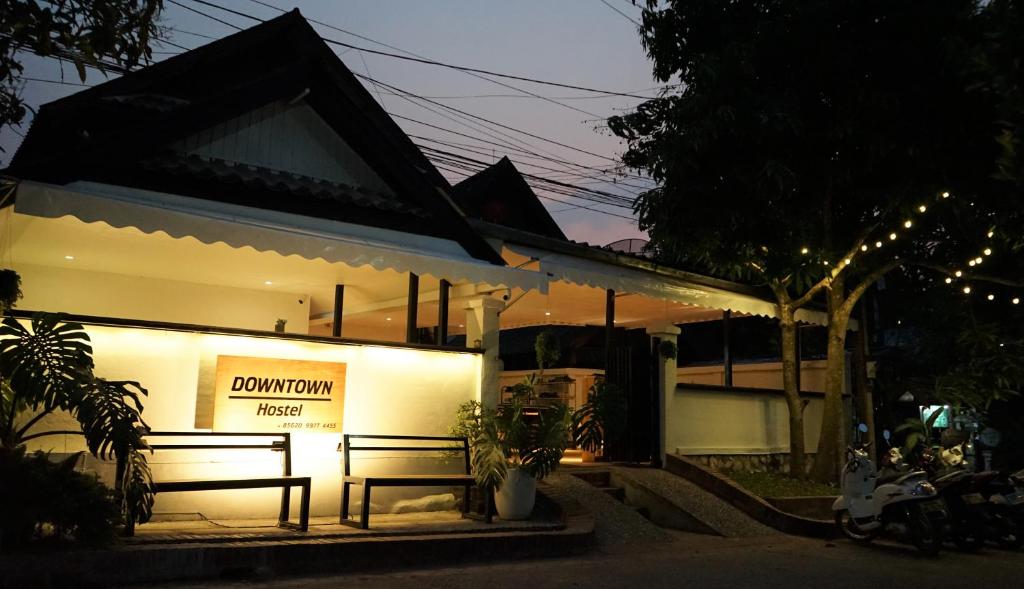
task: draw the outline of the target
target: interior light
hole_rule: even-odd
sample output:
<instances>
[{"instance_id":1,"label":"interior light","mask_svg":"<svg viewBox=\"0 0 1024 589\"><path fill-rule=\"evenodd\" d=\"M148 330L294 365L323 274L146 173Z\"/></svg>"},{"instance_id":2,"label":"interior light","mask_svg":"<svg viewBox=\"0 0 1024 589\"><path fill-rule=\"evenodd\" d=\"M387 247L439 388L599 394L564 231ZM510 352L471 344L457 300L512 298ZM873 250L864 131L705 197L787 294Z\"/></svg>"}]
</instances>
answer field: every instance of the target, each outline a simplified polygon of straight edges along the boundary
<instances>
[{"instance_id":1,"label":"interior light","mask_svg":"<svg viewBox=\"0 0 1024 589\"><path fill-rule=\"evenodd\" d=\"M386 316L386 321L391 321L392 319L393 318L387 317Z\"/></svg>"},{"instance_id":2,"label":"interior light","mask_svg":"<svg viewBox=\"0 0 1024 589\"><path fill-rule=\"evenodd\" d=\"M263 284L268 285L272 285L273 283L272 281L268 280L267 280L263 282L265 283Z\"/></svg>"},{"instance_id":3,"label":"interior light","mask_svg":"<svg viewBox=\"0 0 1024 589\"><path fill-rule=\"evenodd\" d=\"M545 316L550 316L551 314L551 312L549 311L545 311Z\"/></svg>"},{"instance_id":4,"label":"interior light","mask_svg":"<svg viewBox=\"0 0 1024 589\"><path fill-rule=\"evenodd\" d=\"M65 255L64 258L65 260L72 261L76 258L75 257L71 255Z\"/></svg>"}]
</instances>

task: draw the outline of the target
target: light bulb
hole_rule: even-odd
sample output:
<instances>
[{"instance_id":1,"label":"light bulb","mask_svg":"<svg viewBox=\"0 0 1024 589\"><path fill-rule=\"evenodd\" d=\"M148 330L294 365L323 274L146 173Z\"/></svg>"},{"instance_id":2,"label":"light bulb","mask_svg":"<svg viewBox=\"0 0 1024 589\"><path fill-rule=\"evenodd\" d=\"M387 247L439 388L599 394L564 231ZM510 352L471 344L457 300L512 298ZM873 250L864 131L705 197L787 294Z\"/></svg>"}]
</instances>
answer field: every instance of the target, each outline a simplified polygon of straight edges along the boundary
<instances>
[{"instance_id":1,"label":"light bulb","mask_svg":"<svg viewBox=\"0 0 1024 589\"><path fill-rule=\"evenodd\" d=\"M877 242L875 244L876 248L881 248L883 244L882 243L881 241L876 241Z\"/></svg>"},{"instance_id":2,"label":"light bulb","mask_svg":"<svg viewBox=\"0 0 1024 589\"><path fill-rule=\"evenodd\" d=\"M959 278L960 277L962 276L962 271L957 270L954 274L955 274L955 276Z\"/></svg>"},{"instance_id":3,"label":"light bulb","mask_svg":"<svg viewBox=\"0 0 1024 589\"><path fill-rule=\"evenodd\" d=\"M830 263L826 260L822 262L826 266L830 265L828 264Z\"/></svg>"},{"instance_id":4,"label":"light bulb","mask_svg":"<svg viewBox=\"0 0 1024 589\"><path fill-rule=\"evenodd\" d=\"M990 301L994 300L995 297L994 294L988 294L987 297L988 300Z\"/></svg>"},{"instance_id":5,"label":"light bulb","mask_svg":"<svg viewBox=\"0 0 1024 589\"><path fill-rule=\"evenodd\" d=\"M963 289L963 291L965 294L969 294L971 292L971 288L969 286L965 286Z\"/></svg>"},{"instance_id":6,"label":"light bulb","mask_svg":"<svg viewBox=\"0 0 1024 589\"><path fill-rule=\"evenodd\" d=\"M941 196L945 199L945 198L949 198L950 194L949 192L943 192Z\"/></svg>"},{"instance_id":7,"label":"light bulb","mask_svg":"<svg viewBox=\"0 0 1024 589\"><path fill-rule=\"evenodd\" d=\"M866 245L862 245L860 249L862 250L860 251L866 251L868 250L868 246Z\"/></svg>"},{"instance_id":8,"label":"light bulb","mask_svg":"<svg viewBox=\"0 0 1024 589\"><path fill-rule=\"evenodd\" d=\"M904 227L909 229L910 228L911 228L913 224L911 220L908 220L904 222Z\"/></svg>"},{"instance_id":9,"label":"light bulb","mask_svg":"<svg viewBox=\"0 0 1024 589\"><path fill-rule=\"evenodd\" d=\"M1012 302L1012 304L1016 305L1020 303L1020 298L1018 297L1014 297L1011 302Z\"/></svg>"},{"instance_id":10,"label":"light bulb","mask_svg":"<svg viewBox=\"0 0 1024 589\"><path fill-rule=\"evenodd\" d=\"M801 249L801 253L805 255L808 254L809 250L806 246Z\"/></svg>"},{"instance_id":11,"label":"light bulb","mask_svg":"<svg viewBox=\"0 0 1024 589\"><path fill-rule=\"evenodd\" d=\"M919 212L923 213L926 212L927 208L926 205L920 205L918 208Z\"/></svg>"},{"instance_id":12,"label":"light bulb","mask_svg":"<svg viewBox=\"0 0 1024 589\"><path fill-rule=\"evenodd\" d=\"M974 260L970 260L968 264L972 267L976 265L976 261Z\"/></svg>"},{"instance_id":13,"label":"light bulb","mask_svg":"<svg viewBox=\"0 0 1024 589\"><path fill-rule=\"evenodd\" d=\"M950 284L952 282L952 278L948 277L944 279L947 284Z\"/></svg>"},{"instance_id":14,"label":"light bulb","mask_svg":"<svg viewBox=\"0 0 1024 589\"><path fill-rule=\"evenodd\" d=\"M975 263L977 264L981 264L983 262L983 258L981 257L979 257L975 259Z\"/></svg>"},{"instance_id":15,"label":"light bulb","mask_svg":"<svg viewBox=\"0 0 1024 589\"><path fill-rule=\"evenodd\" d=\"M851 259L848 258L844 260L844 264L847 265L851 264Z\"/></svg>"},{"instance_id":16,"label":"light bulb","mask_svg":"<svg viewBox=\"0 0 1024 589\"><path fill-rule=\"evenodd\" d=\"M894 232L889 235L889 239L891 240L895 240L897 238L897 234Z\"/></svg>"},{"instance_id":17,"label":"light bulb","mask_svg":"<svg viewBox=\"0 0 1024 589\"><path fill-rule=\"evenodd\" d=\"M987 237L990 238L992 238L994 236L994 232L990 231L987 233Z\"/></svg>"},{"instance_id":18,"label":"light bulb","mask_svg":"<svg viewBox=\"0 0 1024 589\"><path fill-rule=\"evenodd\" d=\"M983 251L984 255L988 256L992 254L992 250L991 248L987 248Z\"/></svg>"}]
</instances>

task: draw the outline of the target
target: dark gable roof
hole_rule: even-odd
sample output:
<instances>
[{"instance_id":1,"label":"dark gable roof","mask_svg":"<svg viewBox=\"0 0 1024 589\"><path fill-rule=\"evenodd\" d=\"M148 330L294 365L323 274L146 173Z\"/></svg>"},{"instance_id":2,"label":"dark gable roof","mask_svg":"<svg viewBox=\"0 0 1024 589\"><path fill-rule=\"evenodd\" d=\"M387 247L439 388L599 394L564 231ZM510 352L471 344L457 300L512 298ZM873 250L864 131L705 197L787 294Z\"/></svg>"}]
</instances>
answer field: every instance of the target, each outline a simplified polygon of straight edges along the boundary
<instances>
[{"instance_id":1,"label":"dark gable roof","mask_svg":"<svg viewBox=\"0 0 1024 589\"><path fill-rule=\"evenodd\" d=\"M506 156L496 163L459 183L453 188L452 196L468 217L556 239L567 240L565 235L512 162Z\"/></svg>"},{"instance_id":2,"label":"dark gable roof","mask_svg":"<svg viewBox=\"0 0 1024 589\"><path fill-rule=\"evenodd\" d=\"M82 179L168 192L447 238L457 241L472 256L498 265L505 262L469 225L466 218L449 197L449 183L378 104L300 14L295 10L272 20L41 107L25 139L5 173L19 178L62 184ZM169 150L169 144L275 101L300 97L392 188L394 195L368 194L355 188L253 168L230 169L225 163L186 157Z\"/></svg>"}]
</instances>

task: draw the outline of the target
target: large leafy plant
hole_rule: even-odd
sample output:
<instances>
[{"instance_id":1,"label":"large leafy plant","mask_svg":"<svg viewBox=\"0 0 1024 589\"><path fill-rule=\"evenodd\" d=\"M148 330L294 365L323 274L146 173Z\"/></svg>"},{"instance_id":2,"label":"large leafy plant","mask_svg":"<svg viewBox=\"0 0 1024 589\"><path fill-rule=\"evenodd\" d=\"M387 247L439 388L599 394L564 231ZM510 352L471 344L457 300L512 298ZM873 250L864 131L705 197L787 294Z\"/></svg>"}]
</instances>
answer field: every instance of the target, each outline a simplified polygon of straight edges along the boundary
<instances>
[{"instance_id":1,"label":"large leafy plant","mask_svg":"<svg viewBox=\"0 0 1024 589\"><path fill-rule=\"evenodd\" d=\"M63 434L82 435L91 454L99 459L117 461L116 493L129 526L150 519L153 500L150 472L143 452L147 447L142 437L146 427L141 415L143 407L140 399L148 393L138 382L105 380L94 375L90 339L80 324L62 321L58 315L41 313L33 317L30 329L14 318L4 318L0 327L0 448L9 453L34 439ZM40 429L46 416L62 411L79 421L80 431L50 430Z\"/></svg>"},{"instance_id":2,"label":"large leafy plant","mask_svg":"<svg viewBox=\"0 0 1024 589\"><path fill-rule=\"evenodd\" d=\"M613 383L605 381L599 381L592 386L588 394L588 400L572 415L573 427L573 438L577 447L590 452L606 451L609 447L614 448L620 441L626 429L626 403L624 391Z\"/></svg>"},{"instance_id":3,"label":"large leafy plant","mask_svg":"<svg viewBox=\"0 0 1024 589\"><path fill-rule=\"evenodd\" d=\"M504 405L495 410L478 406L472 452L472 465L477 482L481 487L498 489L505 479L509 468L520 468L537 479L542 479L555 470L569 443L570 411L565 404L557 404L541 408L527 408L517 398L510 404Z\"/></svg>"}]
</instances>

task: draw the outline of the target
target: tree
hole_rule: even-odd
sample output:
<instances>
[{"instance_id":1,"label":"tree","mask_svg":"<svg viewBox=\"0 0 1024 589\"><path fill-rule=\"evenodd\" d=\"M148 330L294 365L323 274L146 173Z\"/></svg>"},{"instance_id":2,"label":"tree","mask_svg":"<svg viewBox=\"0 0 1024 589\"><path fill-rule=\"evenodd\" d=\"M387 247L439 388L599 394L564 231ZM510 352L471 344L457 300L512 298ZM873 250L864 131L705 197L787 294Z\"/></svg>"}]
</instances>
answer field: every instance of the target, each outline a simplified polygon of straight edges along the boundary
<instances>
[{"instance_id":1,"label":"tree","mask_svg":"<svg viewBox=\"0 0 1024 589\"><path fill-rule=\"evenodd\" d=\"M712 0L648 0L640 34L659 81L679 80L678 89L639 105L634 112L608 120L610 129L629 144L622 162L651 175L660 186L641 195L635 205L642 229L648 229L656 254L674 263L768 286L775 296L782 332L783 364L793 463L803 459L801 406L795 384L795 328L798 310L823 299L829 319L825 409L813 476L821 480L836 479L847 427L841 420L846 335L856 304L870 286L892 269L910 264L928 264L961 280L972 276L963 261L1010 239L1010 229L986 231L1020 205L1019 195L992 178L1001 148L995 137L1000 93L983 67L986 19L975 0L945 0L925 6L904 0L755 0L729 3Z\"/></svg>"},{"instance_id":2,"label":"tree","mask_svg":"<svg viewBox=\"0 0 1024 589\"><path fill-rule=\"evenodd\" d=\"M163 4L163 0L63 0L59 2L38 2L34 0L0 0L0 127L19 124L27 112L21 97L23 65L19 54L24 51L73 63L81 82L86 82L88 66L104 73L111 71L120 72L130 69L151 58L150 44L159 34L157 20Z\"/></svg>"}]
</instances>

